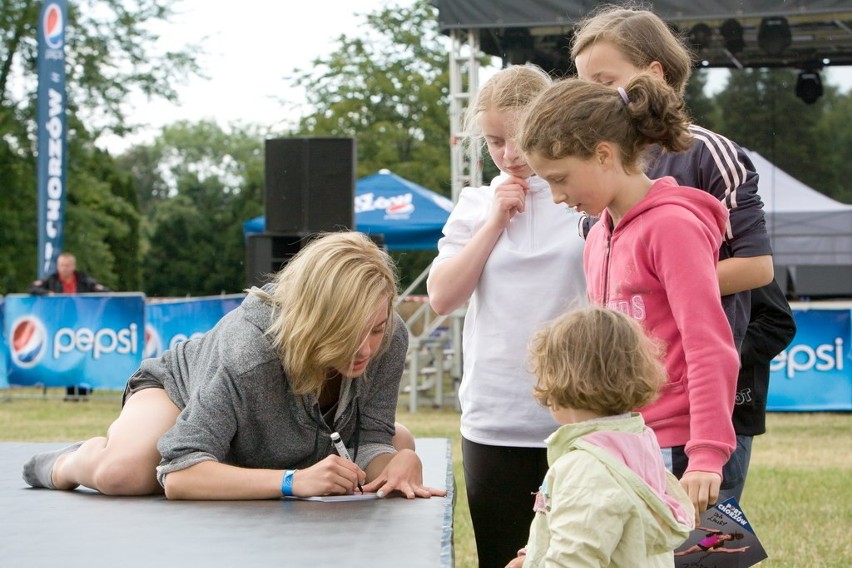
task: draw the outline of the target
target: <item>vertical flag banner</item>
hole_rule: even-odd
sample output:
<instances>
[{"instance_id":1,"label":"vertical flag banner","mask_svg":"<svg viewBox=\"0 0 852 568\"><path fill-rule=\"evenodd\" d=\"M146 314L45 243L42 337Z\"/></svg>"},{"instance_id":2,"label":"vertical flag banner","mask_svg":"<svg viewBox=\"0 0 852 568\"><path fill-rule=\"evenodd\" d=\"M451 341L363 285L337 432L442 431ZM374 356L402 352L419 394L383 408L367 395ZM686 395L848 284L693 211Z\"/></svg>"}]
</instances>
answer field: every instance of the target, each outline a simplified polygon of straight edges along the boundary
<instances>
[{"instance_id":1,"label":"vertical flag banner","mask_svg":"<svg viewBox=\"0 0 852 568\"><path fill-rule=\"evenodd\" d=\"M43 278L55 270L55 259L62 250L65 206L66 201L67 147L66 92L65 85L65 32L67 5L66 0L46 0L43 5L38 21L38 91L37 124L38 149L37 164L38 214L38 258L37 277Z\"/></svg>"},{"instance_id":2,"label":"vertical flag banner","mask_svg":"<svg viewBox=\"0 0 852 568\"><path fill-rule=\"evenodd\" d=\"M8 373L9 357L10 357L4 322L5 314L4 298L0 295L0 389L9 388L8 378L7 377Z\"/></svg>"}]
</instances>

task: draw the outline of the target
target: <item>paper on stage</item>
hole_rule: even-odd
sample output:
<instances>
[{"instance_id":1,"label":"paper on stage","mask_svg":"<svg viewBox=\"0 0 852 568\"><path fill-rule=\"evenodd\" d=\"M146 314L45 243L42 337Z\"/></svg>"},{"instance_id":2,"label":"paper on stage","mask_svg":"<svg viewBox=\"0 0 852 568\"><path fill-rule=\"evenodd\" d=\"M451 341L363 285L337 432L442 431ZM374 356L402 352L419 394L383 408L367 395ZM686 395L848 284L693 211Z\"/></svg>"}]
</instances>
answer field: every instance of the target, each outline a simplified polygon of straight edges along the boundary
<instances>
[{"instance_id":1,"label":"paper on stage","mask_svg":"<svg viewBox=\"0 0 852 568\"><path fill-rule=\"evenodd\" d=\"M361 501L366 500L374 500L379 498L376 492L370 493L358 493L343 495L316 496L310 497L285 496L285 499L310 501L329 502Z\"/></svg>"}]
</instances>

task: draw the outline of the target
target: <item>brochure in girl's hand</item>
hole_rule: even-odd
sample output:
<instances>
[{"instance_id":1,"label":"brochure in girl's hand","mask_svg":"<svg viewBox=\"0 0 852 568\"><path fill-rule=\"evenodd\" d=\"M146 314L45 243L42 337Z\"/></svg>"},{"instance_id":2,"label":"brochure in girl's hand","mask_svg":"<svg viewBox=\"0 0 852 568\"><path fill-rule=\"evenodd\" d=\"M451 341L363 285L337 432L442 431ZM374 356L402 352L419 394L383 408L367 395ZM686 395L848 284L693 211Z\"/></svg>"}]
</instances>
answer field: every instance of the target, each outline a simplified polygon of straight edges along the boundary
<instances>
[{"instance_id":1,"label":"brochure in girl's hand","mask_svg":"<svg viewBox=\"0 0 852 568\"><path fill-rule=\"evenodd\" d=\"M752 566L767 558L767 555L735 498L730 498L703 512L700 518L700 523L685 542L675 552L675 568L744 568Z\"/></svg>"}]
</instances>

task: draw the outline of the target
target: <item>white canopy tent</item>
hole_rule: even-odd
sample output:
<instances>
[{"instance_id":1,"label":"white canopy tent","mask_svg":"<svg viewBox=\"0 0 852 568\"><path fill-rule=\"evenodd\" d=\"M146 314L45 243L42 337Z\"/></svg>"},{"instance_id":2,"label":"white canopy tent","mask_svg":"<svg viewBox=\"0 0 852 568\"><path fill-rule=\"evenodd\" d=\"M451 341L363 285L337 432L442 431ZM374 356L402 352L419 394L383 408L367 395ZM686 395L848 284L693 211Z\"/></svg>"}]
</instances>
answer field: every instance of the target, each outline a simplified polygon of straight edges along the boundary
<instances>
[{"instance_id":1,"label":"white canopy tent","mask_svg":"<svg viewBox=\"0 0 852 568\"><path fill-rule=\"evenodd\" d=\"M777 280L791 295L813 297L839 296L852 298L852 206L838 202L820 193L777 167L757 152L748 151L759 176L759 191L764 204L767 226L773 249Z\"/></svg>"}]
</instances>

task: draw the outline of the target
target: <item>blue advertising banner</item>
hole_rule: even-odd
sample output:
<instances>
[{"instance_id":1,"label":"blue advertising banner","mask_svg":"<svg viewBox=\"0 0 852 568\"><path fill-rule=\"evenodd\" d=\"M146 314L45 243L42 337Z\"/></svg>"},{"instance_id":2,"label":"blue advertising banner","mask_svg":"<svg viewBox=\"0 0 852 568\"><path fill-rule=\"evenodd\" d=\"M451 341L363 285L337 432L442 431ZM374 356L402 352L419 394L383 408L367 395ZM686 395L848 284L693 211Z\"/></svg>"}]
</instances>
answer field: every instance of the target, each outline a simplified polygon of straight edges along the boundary
<instances>
[{"instance_id":1,"label":"blue advertising banner","mask_svg":"<svg viewBox=\"0 0 852 568\"><path fill-rule=\"evenodd\" d=\"M0 380L0 389L7 388L9 387L7 376L8 370L9 353L8 342L5 333L4 316L5 312L4 305L5 299L0 296Z\"/></svg>"},{"instance_id":2,"label":"blue advertising banner","mask_svg":"<svg viewBox=\"0 0 852 568\"><path fill-rule=\"evenodd\" d=\"M807 310L793 309L798 331L788 348L772 361L767 406L769 411L829 411L852 410L852 353L850 349L852 342L852 309L815 309Z\"/></svg>"},{"instance_id":3,"label":"blue advertising banner","mask_svg":"<svg viewBox=\"0 0 852 568\"><path fill-rule=\"evenodd\" d=\"M38 21L38 49L37 70L38 74L37 125L38 150L37 157L38 223L38 261L37 274L39 278L44 278L55 270L55 259L62 250L65 206L67 162L67 134L64 43L67 8L66 0L45 0Z\"/></svg>"},{"instance_id":4,"label":"blue advertising banner","mask_svg":"<svg viewBox=\"0 0 852 568\"><path fill-rule=\"evenodd\" d=\"M156 357L182 341L200 336L208 331L226 314L240 305L245 296L244 294L149 302L146 306L145 340L143 358Z\"/></svg>"},{"instance_id":5,"label":"blue advertising banner","mask_svg":"<svg viewBox=\"0 0 852 568\"><path fill-rule=\"evenodd\" d=\"M142 354L144 319L144 295L134 294L36 296L13 294L5 298L4 332L9 348L8 382L13 385L41 385L50 386L87 385L93 388L123 389L128 378L139 366Z\"/></svg>"},{"instance_id":6,"label":"blue advertising banner","mask_svg":"<svg viewBox=\"0 0 852 568\"><path fill-rule=\"evenodd\" d=\"M0 388L19 385L63 386L81 384L104 389L121 389L144 357L158 356L178 343L206 333L225 315L241 304L244 294L180 300L152 300L146 306L143 294L109 294L34 296L14 294L0 299L0 327L3 341L0 347ZM798 309L794 306L798 332L790 346L772 362L767 407L769 411L851 411L852 404L852 309Z\"/></svg>"}]
</instances>

